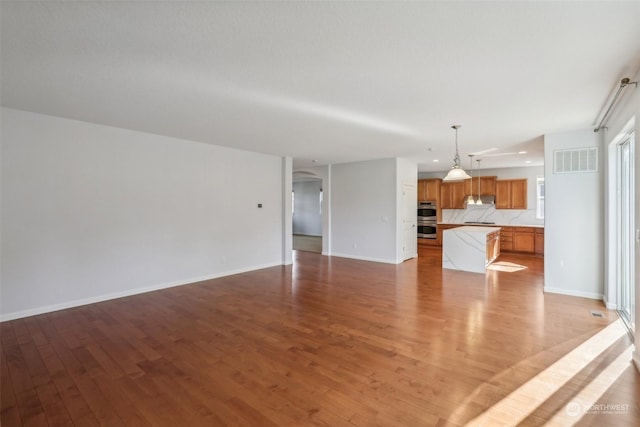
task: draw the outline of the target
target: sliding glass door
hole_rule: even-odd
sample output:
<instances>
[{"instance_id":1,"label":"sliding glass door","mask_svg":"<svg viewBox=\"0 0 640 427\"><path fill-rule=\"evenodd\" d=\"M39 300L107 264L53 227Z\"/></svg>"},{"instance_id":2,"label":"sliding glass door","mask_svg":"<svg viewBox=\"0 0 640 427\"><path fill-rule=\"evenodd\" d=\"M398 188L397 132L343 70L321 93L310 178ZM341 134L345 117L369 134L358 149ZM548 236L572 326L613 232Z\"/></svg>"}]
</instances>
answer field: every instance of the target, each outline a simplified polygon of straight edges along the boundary
<instances>
[{"instance_id":1,"label":"sliding glass door","mask_svg":"<svg viewBox=\"0 0 640 427\"><path fill-rule=\"evenodd\" d=\"M635 329L634 321L635 317L634 273L633 266L634 254L633 235L634 208L633 152L634 146L634 135L632 134L618 145L618 180L617 184L618 194L618 225L617 229L618 239L618 278L619 312L622 318L631 330Z\"/></svg>"}]
</instances>

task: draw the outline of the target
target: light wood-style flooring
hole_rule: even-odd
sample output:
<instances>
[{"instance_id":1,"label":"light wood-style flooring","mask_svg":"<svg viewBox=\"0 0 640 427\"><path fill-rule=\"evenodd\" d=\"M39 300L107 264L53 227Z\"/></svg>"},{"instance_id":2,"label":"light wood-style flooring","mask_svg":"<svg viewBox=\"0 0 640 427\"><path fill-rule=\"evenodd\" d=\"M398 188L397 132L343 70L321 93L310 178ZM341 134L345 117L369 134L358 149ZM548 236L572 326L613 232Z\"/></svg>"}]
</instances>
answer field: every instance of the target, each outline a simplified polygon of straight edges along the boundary
<instances>
[{"instance_id":1,"label":"light wood-style flooring","mask_svg":"<svg viewBox=\"0 0 640 427\"><path fill-rule=\"evenodd\" d=\"M629 337L620 329L614 313L606 311L600 301L543 293L542 259L532 256L504 256L500 259L530 267L514 273L493 271L483 275L441 269L438 248L420 248L421 257L396 266L323 256L308 252L296 252L294 266L276 267L12 321L1 323L1 426L219 426L385 426L542 425L639 426L640 375L629 362ZM590 310L602 310L604 318L592 317Z\"/></svg>"},{"instance_id":2,"label":"light wood-style flooring","mask_svg":"<svg viewBox=\"0 0 640 427\"><path fill-rule=\"evenodd\" d=\"M293 234L293 250L299 250L318 253L322 253L322 236L313 236L297 234Z\"/></svg>"}]
</instances>

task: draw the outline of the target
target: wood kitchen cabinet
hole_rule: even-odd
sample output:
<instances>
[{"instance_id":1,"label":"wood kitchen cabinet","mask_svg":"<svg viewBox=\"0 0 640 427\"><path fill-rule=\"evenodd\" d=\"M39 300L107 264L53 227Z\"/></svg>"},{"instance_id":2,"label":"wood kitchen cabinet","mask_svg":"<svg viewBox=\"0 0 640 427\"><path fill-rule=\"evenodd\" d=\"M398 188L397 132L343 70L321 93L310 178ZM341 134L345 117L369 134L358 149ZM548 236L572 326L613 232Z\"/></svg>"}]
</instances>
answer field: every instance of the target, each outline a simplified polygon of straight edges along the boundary
<instances>
[{"instance_id":1,"label":"wood kitchen cabinet","mask_svg":"<svg viewBox=\"0 0 640 427\"><path fill-rule=\"evenodd\" d=\"M513 236L513 251L519 252L534 253L535 249L534 229L531 227L514 227Z\"/></svg>"},{"instance_id":2,"label":"wood kitchen cabinet","mask_svg":"<svg viewBox=\"0 0 640 427\"><path fill-rule=\"evenodd\" d=\"M477 196L478 194L478 184L480 187L480 195L496 196L496 186L497 176L483 176L478 179L477 177L472 179L471 192L472 195Z\"/></svg>"},{"instance_id":3,"label":"wood kitchen cabinet","mask_svg":"<svg viewBox=\"0 0 640 427\"><path fill-rule=\"evenodd\" d=\"M510 252L508 251L513 251L513 237L514 235L512 227L501 227L500 234L500 250Z\"/></svg>"},{"instance_id":4,"label":"wood kitchen cabinet","mask_svg":"<svg viewBox=\"0 0 640 427\"><path fill-rule=\"evenodd\" d=\"M496 209L527 209L527 179L513 179L509 180L496 180L495 190L496 188L495 197L496 195L495 205Z\"/></svg>"},{"instance_id":5,"label":"wood kitchen cabinet","mask_svg":"<svg viewBox=\"0 0 640 427\"><path fill-rule=\"evenodd\" d=\"M497 259L500 254L500 242L499 244L500 236L500 231L496 231L491 233L487 235L486 246L486 265L488 265L496 259Z\"/></svg>"},{"instance_id":6,"label":"wood kitchen cabinet","mask_svg":"<svg viewBox=\"0 0 640 427\"><path fill-rule=\"evenodd\" d=\"M426 196L427 179L420 179L418 180L417 191L417 200L418 202L427 201Z\"/></svg>"},{"instance_id":7,"label":"wood kitchen cabinet","mask_svg":"<svg viewBox=\"0 0 640 427\"><path fill-rule=\"evenodd\" d=\"M501 228L499 236L499 247L501 252L517 252L544 255L544 227L516 226L506 226L496 225ZM442 232L447 229L463 226L469 224L438 224L437 233L437 241L440 245L442 241Z\"/></svg>"},{"instance_id":8,"label":"wood kitchen cabinet","mask_svg":"<svg viewBox=\"0 0 640 427\"><path fill-rule=\"evenodd\" d=\"M536 248L535 244L536 240L536 233L541 229L543 234L545 229L541 228L540 229L533 227L502 227L501 232L501 250L508 252L536 253Z\"/></svg>"},{"instance_id":9,"label":"wood kitchen cabinet","mask_svg":"<svg viewBox=\"0 0 640 427\"><path fill-rule=\"evenodd\" d=\"M534 251L536 254L543 255L544 253L544 228L536 228L534 231Z\"/></svg>"},{"instance_id":10,"label":"wood kitchen cabinet","mask_svg":"<svg viewBox=\"0 0 640 427\"><path fill-rule=\"evenodd\" d=\"M439 202L440 194L440 190L442 179L426 179L426 199L424 200Z\"/></svg>"},{"instance_id":11,"label":"wood kitchen cabinet","mask_svg":"<svg viewBox=\"0 0 640 427\"><path fill-rule=\"evenodd\" d=\"M471 193L471 180L467 178L467 180L455 182L443 182L440 187L440 209L465 209L465 197Z\"/></svg>"},{"instance_id":12,"label":"wood kitchen cabinet","mask_svg":"<svg viewBox=\"0 0 640 427\"><path fill-rule=\"evenodd\" d=\"M417 194L418 202L422 202L427 201L434 202L438 204L440 197L440 188L442 180L435 178L433 179L422 179L418 180L418 189Z\"/></svg>"}]
</instances>

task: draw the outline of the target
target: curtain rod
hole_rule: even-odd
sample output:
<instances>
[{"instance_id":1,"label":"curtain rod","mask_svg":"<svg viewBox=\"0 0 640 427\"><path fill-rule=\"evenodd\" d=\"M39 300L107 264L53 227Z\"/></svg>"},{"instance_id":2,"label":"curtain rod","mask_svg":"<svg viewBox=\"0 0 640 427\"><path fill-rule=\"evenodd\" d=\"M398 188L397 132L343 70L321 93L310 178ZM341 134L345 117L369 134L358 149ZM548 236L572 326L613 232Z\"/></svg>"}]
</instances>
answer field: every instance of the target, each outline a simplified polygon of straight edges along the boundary
<instances>
[{"instance_id":1,"label":"curtain rod","mask_svg":"<svg viewBox=\"0 0 640 427\"><path fill-rule=\"evenodd\" d=\"M603 125L609 114L612 108L616 102L622 90L627 86L633 84L637 88L638 81L631 82L629 78L623 78L620 83L620 87L619 88L601 120L599 124L594 130L594 132L597 132L604 127L606 129Z\"/></svg>"}]
</instances>

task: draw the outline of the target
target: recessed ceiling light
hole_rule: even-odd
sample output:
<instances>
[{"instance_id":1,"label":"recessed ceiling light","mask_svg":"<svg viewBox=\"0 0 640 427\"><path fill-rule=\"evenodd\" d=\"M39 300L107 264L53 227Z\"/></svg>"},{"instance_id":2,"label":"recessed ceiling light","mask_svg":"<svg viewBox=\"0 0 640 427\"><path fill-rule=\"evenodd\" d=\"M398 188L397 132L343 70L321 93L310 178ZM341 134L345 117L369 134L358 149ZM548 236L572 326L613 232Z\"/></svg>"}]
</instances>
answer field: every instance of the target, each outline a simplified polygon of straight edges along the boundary
<instances>
[{"instance_id":1,"label":"recessed ceiling light","mask_svg":"<svg viewBox=\"0 0 640 427\"><path fill-rule=\"evenodd\" d=\"M529 164L533 162L531 160L527 160L523 163Z\"/></svg>"},{"instance_id":2,"label":"recessed ceiling light","mask_svg":"<svg viewBox=\"0 0 640 427\"><path fill-rule=\"evenodd\" d=\"M438 159L434 159L433 162L436 163L440 161Z\"/></svg>"},{"instance_id":3,"label":"recessed ceiling light","mask_svg":"<svg viewBox=\"0 0 640 427\"><path fill-rule=\"evenodd\" d=\"M519 151L518 154L527 154L527 151Z\"/></svg>"}]
</instances>

